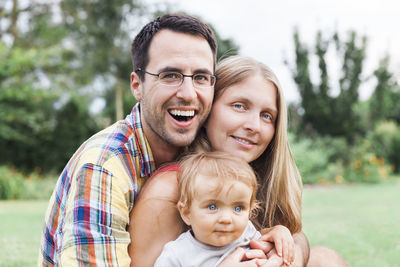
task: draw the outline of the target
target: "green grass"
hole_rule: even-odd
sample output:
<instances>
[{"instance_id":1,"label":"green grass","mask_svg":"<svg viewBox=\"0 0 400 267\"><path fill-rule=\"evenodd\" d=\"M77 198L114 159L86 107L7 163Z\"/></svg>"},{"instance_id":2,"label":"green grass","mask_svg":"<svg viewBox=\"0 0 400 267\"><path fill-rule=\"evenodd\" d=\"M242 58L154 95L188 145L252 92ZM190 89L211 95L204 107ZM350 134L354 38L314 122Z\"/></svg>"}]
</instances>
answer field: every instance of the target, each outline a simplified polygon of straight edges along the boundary
<instances>
[{"instance_id":1,"label":"green grass","mask_svg":"<svg viewBox=\"0 0 400 267\"><path fill-rule=\"evenodd\" d=\"M400 266L400 178L379 184L371 185L318 186L305 188L303 198L304 205L303 210L303 216L304 230L312 246L321 245L330 247L338 251L352 267L373 267ZM36 266L36 262L39 248L41 231L45 210L47 206L47 201L0 201L0 266Z\"/></svg>"},{"instance_id":2,"label":"green grass","mask_svg":"<svg viewBox=\"0 0 400 267\"><path fill-rule=\"evenodd\" d=\"M47 201L0 201L0 266L36 266L40 243L41 230L45 211L47 207Z\"/></svg>"},{"instance_id":3,"label":"green grass","mask_svg":"<svg viewBox=\"0 0 400 267\"><path fill-rule=\"evenodd\" d=\"M400 266L400 180L396 179L377 184L350 185L326 187L306 187L303 194L303 229L309 240L311 246L322 245L333 248L339 252L351 266L376 267Z\"/></svg>"}]
</instances>

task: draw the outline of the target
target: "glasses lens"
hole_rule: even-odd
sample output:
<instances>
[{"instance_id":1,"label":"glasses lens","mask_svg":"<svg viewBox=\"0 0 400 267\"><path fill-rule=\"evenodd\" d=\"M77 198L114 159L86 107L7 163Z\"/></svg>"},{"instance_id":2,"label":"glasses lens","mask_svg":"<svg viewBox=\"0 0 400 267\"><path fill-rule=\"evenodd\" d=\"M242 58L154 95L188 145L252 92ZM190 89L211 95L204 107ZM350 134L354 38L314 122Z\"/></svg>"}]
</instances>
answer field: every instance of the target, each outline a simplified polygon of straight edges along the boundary
<instances>
[{"instance_id":1,"label":"glasses lens","mask_svg":"<svg viewBox=\"0 0 400 267\"><path fill-rule=\"evenodd\" d=\"M202 74L195 74L193 77L193 81L196 86L203 87L209 87L214 85L215 81L215 77L209 74L205 74L201 73Z\"/></svg>"},{"instance_id":2,"label":"glasses lens","mask_svg":"<svg viewBox=\"0 0 400 267\"><path fill-rule=\"evenodd\" d=\"M183 76L181 73L177 72L161 72L159 75L160 82L163 84L168 85L180 85L182 81L183 77Z\"/></svg>"}]
</instances>

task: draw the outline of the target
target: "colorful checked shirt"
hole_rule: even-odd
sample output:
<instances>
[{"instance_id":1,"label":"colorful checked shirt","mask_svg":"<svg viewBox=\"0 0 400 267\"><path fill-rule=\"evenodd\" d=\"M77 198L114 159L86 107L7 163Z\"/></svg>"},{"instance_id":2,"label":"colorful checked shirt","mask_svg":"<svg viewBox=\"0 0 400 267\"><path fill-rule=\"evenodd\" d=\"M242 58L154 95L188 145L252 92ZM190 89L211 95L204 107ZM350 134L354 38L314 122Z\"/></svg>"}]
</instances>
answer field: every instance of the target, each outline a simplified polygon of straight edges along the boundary
<instances>
[{"instance_id":1,"label":"colorful checked shirt","mask_svg":"<svg viewBox=\"0 0 400 267\"><path fill-rule=\"evenodd\" d=\"M130 242L130 237L127 229L130 213L143 183L155 169L153 157L148 143L144 135L140 118L140 108L138 103L124 120L119 121L88 139L77 151L70 160L59 178L49 203L45 218L41 242L41 248L39 256L39 266L129 266L130 260L128 253L128 246Z\"/></svg>"}]
</instances>

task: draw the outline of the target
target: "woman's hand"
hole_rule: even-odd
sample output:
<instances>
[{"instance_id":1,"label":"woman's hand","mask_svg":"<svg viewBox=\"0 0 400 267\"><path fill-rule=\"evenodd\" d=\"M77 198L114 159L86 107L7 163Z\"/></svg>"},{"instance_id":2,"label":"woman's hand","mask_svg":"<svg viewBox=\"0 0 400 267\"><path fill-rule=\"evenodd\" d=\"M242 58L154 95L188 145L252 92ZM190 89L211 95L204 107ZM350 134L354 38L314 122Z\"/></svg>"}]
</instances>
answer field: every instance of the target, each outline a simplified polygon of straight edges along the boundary
<instances>
[{"instance_id":1,"label":"woman's hand","mask_svg":"<svg viewBox=\"0 0 400 267\"><path fill-rule=\"evenodd\" d=\"M234 252L225 258L223 262L218 265L218 267L255 267L262 266L267 262L265 253L261 250L257 249L246 250L240 247L238 247Z\"/></svg>"},{"instance_id":2,"label":"woman's hand","mask_svg":"<svg viewBox=\"0 0 400 267\"><path fill-rule=\"evenodd\" d=\"M261 231L263 235L259 240L264 241L273 242L275 246L275 250L278 256L282 257L283 261L287 266L293 263L295 258L295 243L291 234L288 228L281 225L277 225L270 228L266 228Z\"/></svg>"},{"instance_id":3,"label":"woman's hand","mask_svg":"<svg viewBox=\"0 0 400 267\"><path fill-rule=\"evenodd\" d=\"M270 250L272 246L271 244L266 244L269 242L257 241L252 241L254 246L260 247L260 249L254 249L246 250L240 247L235 250L231 255L227 256L225 260L220 264L219 263L218 267L251 267L249 266L256 267L279 267L284 265L283 261L281 257L277 255L274 249ZM269 257L268 260L265 251L269 251Z\"/></svg>"}]
</instances>

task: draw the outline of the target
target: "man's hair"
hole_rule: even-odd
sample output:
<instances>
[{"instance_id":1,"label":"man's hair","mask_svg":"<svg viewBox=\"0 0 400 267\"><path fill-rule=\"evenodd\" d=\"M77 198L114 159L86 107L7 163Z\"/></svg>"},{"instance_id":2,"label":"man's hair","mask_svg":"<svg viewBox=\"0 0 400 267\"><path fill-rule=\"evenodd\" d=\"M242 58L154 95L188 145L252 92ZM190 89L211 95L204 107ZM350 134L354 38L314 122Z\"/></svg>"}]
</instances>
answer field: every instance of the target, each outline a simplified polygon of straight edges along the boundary
<instances>
[{"instance_id":1,"label":"man's hair","mask_svg":"<svg viewBox=\"0 0 400 267\"><path fill-rule=\"evenodd\" d=\"M211 28L206 24L194 17L181 14L167 14L159 17L145 25L135 38L132 44L131 49L133 69L135 71L146 68L149 61L148 51L153 37L161 30L166 29L176 32L189 34L202 37L207 41L212 51L214 58L214 67L216 60L217 44L215 36ZM144 78L144 72L138 72L139 77L143 82Z\"/></svg>"},{"instance_id":2,"label":"man's hair","mask_svg":"<svg viewBox=\"0 0 400 267\"><path fill-rule=\"evenodd\" d=\"M196 194L196 181L199 176L206 177L209 179L216 179L219 183L216 192L219 193L227 182L232 181L242 182L252 190L252 194L250 202L250 211L253 212L257 207L256 195L258 186L256 177L254 171L246 161L225 152L198 152L200 153L190 154L181 159L179 163L180 167L177 177L178 177L178 185L180 196L179 203L182 203L185 208L189 209Z\"/></svg>"}]
</instances>

